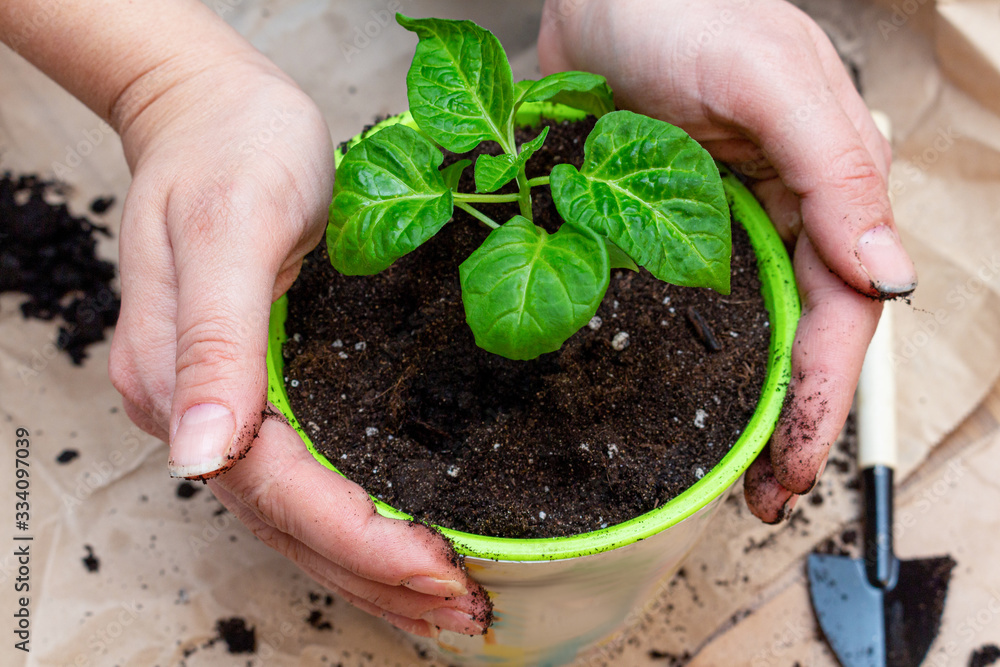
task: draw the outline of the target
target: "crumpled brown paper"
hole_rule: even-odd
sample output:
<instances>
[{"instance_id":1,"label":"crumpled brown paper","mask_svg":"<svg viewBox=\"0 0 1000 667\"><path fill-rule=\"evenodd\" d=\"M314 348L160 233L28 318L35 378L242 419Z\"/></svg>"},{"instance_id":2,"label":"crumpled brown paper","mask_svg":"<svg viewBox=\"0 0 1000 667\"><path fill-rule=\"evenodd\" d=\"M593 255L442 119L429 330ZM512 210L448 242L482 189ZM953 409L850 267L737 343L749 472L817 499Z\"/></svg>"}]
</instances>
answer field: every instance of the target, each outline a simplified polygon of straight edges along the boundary
<instances>
[{"instance_id":1,"label":"crumpled brown paper","mask_svg":"<svg viewBox=\"0 0 1000 667\"><path fill-rule=\"evenodd\" d=\"M434 664L415 650L406 636L327 595L289 563L260 543L198 485L190 498L178 495L179 483L166 477L166 448L131 425L105 375L109 344L97 346L83 369L54 352L52 324L21 321L13 295L0 298L0 443L8 458L0 484L9 520L14 511L14 430L23 426L31 433L31 536L30 579L31 653L16 650L12 633L18 572L11 520L0 531L0 615L10 629L0 632L0 665L367 665ZM897 218L922 280L911 307L897 304L902 479L908 475L898 516L911 512L915 526L904 533L901 548L951 550L963 569L953 585L962 610L990 609L970 573L988 571L977 552L997 549L996 527L982 510L964 522L956 519L991 488L978 471L997 459L970 449L920 467L935 445L983 400L1000 371L1000 121L989 101L997 99L996 33L983 32L992 2L845 2L802 2L858 60L867 101L893 118L897 159L892 181ZM581 661L585 664L670 664L668 657L698 653L696 665L828 665L832 660L817 640L802 582L802 555L833 536L827 547L848 549L858 501L849 451L838 451L814 497L801 500L794 521L772 528L750 518L737 489L680 576L664 584L656 599L630 616L628 629ZM315 0L212 0L208 3L295 78L325 111L335 142L351 136L376 114L394 113L405 107L404 77L415 40L384 19L393 12L472 18L494 29L514 56L516 75L532 77L540 2L505 3L502 13L491 3L402 0L349 3ZM117 138L85 108L6 49L0 49L0 169L51 174L59 163L76 189L70 204L80 213L96 195L114 194L119 204L106 216L115 230L129 179ZM256 629L256 653L235 655L214 639L216 620L239 616ZM945 651L947 641L996 641L998 622L967 638L961 619L948 618L936 652L963 665ZM64 465L54 460L66 448L78 449L80 457ZM1000 445L985 433L980 450L996 453ZM100 564L96 573L86 570L87 546ZM101 242L102 254L114 258L116 241Z\"/></svg>"}]
</instances>

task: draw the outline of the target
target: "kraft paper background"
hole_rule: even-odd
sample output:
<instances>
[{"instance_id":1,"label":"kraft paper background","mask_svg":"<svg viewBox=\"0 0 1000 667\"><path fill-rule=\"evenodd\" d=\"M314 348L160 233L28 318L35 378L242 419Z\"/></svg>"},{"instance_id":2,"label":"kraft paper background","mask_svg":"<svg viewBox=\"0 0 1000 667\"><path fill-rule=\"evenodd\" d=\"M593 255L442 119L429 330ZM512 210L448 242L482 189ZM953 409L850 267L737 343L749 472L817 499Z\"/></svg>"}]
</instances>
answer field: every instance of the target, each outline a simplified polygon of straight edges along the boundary
<instances>
[{"instance_id":1,"label":"kraft paper background","mask_svg":"<svg viewBox=\"0 0 1000 667\"><path fill-rule=\"evenodd\" d=\"M186 500L166 473L166 447L130 424L106 375L109 344L96 346L82 369L54 352L55 326L20 318L17 296L0 297L0 454L0 575L0 665L432 665L403 634L333 598L248 533L205 489ZM964 666L972 649L1000 638L1000 570L992 566L1000 545L997 512L1000 501L1000 440L995 423L986 416L939 446L990 394L1000 373L1000 7L994 1L802 2L861 71L865 98L892 119L896 158L891 183L899 226L921 276L911 307L897 304L897 363L902 454L898 547L905 556L950 552L958 562L943 631L927 664ZM794 521L770 528L750 517L738 488L681 574L663 585L657 598L633 613L623 634L581 660L581 664L676 665L735 665L834 665L817 632L803 582L803 555L829 539L849 550L859 508L850 456L841 450L815 493L823 502L802 499ZM214 0L208 3L300 83L324 111L335 140L347 139L375 115L405 108L405 77L415 38L376 19L383 10L474 19L495 31L513 56L516 76L532 76L541 4L401 0L348 3L331 0ZM114 194L119 202L103 219L116 231L129 177L117 137L90 112L6 48L0 48L0 170L51 174L57 163L68 166L72 208L79 213L97 195ZM15 651L11 632L18 564L13 556L14 430L21 425L32 433L31 654ZM241 616L257 629L258 648L254 655L229 655L221 642L210 646L216 619ZM63 448L78 449L81 457L63 466L54 461ZM97 573L83 567L87 544L101 563ZM114 238L99 247L107 258L117 256Z\"/></svg>"}]
</instances>

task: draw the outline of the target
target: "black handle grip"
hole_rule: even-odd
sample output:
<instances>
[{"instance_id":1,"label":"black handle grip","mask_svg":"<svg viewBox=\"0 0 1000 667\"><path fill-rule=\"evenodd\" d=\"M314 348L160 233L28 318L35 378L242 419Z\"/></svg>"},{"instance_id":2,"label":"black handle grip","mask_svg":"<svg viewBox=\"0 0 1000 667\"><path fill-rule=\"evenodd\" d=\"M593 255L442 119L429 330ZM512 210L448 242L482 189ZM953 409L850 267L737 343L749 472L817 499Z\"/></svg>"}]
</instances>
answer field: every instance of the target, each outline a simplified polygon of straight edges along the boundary
<instances>
[{"instance_id":1,"label":"black handle grip","mask_svg":"<svg viewBox=\"0 0 1000 667\"><path fill-rule=\"evenodd\" d=\"M893 525L893 469L883 465L874 465L862 471L865 508L864 523L864 556L867 576L870 583L879 588L890 590L895 587L898 576L899 565L894 553L892 529Z\"/></svg>"}]
</instances>

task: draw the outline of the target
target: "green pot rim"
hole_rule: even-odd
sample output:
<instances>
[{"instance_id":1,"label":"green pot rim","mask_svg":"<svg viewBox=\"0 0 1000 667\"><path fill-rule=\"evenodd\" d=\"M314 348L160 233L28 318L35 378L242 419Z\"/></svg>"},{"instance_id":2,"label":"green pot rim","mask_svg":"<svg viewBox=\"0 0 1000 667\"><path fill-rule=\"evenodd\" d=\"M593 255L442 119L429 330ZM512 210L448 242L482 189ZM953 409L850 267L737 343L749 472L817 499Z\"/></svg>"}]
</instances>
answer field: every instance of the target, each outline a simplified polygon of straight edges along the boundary
<instances>
[{"instance_id":1,"label":"green pot rim","mask_svg":"<svg viewBox=\"0 0 1000 667\"><path fill-rule=\"evenodd\" d=\"M745 226L757 256L763 296L770 316L771 339L768 366L761 399L745 430L722 461L692 486L662 506L628 521L607 528L566 537L529 539L489 537L437 527L453 544L458 553L468 556L504 561L541 561L580 557L619 548L650 537L673 526L702 509L732 486L764 448L778 419L790 377L790 353L800 312L800 304L792 266L782 241L756 199L732 173L720 166L726 194L735 219ZM267 362L268 378L268 399L288 420L316 459L328 468L344 475L317 450L291 410L284 384L281 348L286 337L284 325L287 314L287 298L283 296L272 305L269 327ZM516 117L520 126L535 125L544 117L559 120L576 120L585 117L585 112L549 103L524 104ZM347 143L348 149L369 133L392 124L403 123L416 127L408 112L378 123ZM388 518L408 520L412 517L373 497L378 512ZM339 149L336 154L336 164L343 158Z\"/></svg>"}]
</instances>

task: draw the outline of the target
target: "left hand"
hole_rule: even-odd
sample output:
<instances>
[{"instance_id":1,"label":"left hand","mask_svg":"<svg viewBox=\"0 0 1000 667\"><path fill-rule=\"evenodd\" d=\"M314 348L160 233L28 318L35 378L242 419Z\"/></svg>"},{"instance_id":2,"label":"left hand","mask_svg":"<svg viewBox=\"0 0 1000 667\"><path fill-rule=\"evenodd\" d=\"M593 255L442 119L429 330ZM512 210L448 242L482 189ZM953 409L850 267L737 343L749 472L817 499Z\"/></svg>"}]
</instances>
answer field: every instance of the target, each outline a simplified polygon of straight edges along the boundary
<instances>
[{"instance_id":1,"label":"left hand","mask_svg":"<svg viewBox=\"0 0 1000 667\"><path fill-rule=\"evenodd\" d=\"M469 634L481 634L489 622L488 603L479 586L452 559L446 538L423 526L380 516L362 488L316 462L295 432L283 419L263 419L267 389L266 357L269 308L297 276L304 255L322 239L332 189L333 159L329 130L314 103L272 64L250 50L228 59L207 63L199 73L182 78L121 122L122 141L134 176L124 208L121 236L122 311L112 344L110 374L130 417L145 430L170 442L170 473L176 477L206 479L218 499L261 540L296 563L307 574L354 605L411 633L434 637L443 628Z\"/></svg>"},{"instance_id":2,"label":"left hand","mask_svg":"<svg viewBox=\"0 0 1000 667\"><path fill-rule=\"evenodd\" d=\"M789 516L797 497L812 489L849 412L865 352L882 310L881 300L910 294L916 285L916 272L899 239L888 198L887 183L891 153L824 32L806 15L783 0L622 0L610 3L599 0L547 0L539 40L541 71L584 70L605 75L615 92L618 105L681 126L717 159L754 180L753 188L785 242L794 247L794 265L803 306L792 354L792 380L786 405L770 443L745 476L745 494L750 511L770 524Z\"/></svg>"}]
</instances>

